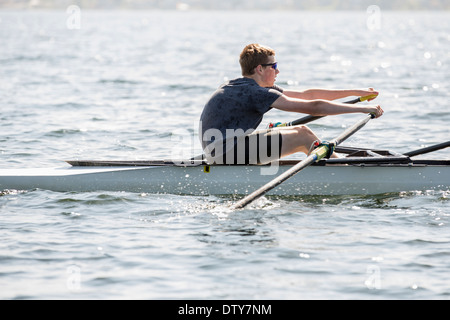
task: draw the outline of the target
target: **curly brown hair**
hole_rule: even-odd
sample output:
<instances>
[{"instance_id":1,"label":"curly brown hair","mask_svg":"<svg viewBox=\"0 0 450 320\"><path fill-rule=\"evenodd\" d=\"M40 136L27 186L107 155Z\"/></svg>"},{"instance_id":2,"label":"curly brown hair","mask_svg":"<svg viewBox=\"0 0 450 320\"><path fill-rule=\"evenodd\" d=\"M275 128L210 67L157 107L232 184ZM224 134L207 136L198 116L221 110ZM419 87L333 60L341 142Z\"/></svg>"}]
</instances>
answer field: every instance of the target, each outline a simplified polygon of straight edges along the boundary
<instances>
[{"instance_id":1,"label":"curly brown hair","mask_svg":"<svg viewBox=\"0 0 450 320\"><path fill-rule=\"evenodd\" d=\"M263 45L257 44L248 44L243 50L240 55L239 63L240 63L243 77L244 76L254 75L254 69L259 65L268 63L268 56L275 56L275 51L271 48Z\"/></svg>"}]
</instances>

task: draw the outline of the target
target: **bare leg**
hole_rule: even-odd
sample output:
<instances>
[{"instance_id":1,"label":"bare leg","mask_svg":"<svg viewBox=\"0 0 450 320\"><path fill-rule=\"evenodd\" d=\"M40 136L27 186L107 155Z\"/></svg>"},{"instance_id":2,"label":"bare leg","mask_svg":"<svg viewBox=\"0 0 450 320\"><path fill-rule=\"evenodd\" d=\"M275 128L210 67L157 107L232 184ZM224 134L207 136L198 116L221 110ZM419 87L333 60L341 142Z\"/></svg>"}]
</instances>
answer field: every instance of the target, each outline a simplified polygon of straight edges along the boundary
<instances>
[{"instance_id":1,"label":"bare leg","mask_svg":"<svg viewBox=\"0 0 450 320\"><path fill-rule=\"evenodd\" d=\"M284 128L279 131L282 133L283 140L281 153L281 157L284 157L294 153L301 152L308 154L312 144L316 141L321 141L320 140L313 131L306 126L296 126L289 128ZM333 153L332 158L337 158L337 156Z\"/></svg>"}]
</instances>

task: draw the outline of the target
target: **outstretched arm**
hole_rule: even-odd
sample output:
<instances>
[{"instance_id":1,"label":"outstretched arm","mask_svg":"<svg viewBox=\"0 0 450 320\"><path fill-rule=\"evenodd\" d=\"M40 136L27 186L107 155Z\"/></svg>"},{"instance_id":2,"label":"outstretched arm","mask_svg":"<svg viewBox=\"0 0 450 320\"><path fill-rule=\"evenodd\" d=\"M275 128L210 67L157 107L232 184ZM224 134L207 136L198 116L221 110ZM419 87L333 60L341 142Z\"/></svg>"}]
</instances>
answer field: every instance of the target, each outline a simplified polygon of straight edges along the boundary
<instances>
[{"instance_id":1,"label":"outstretched arm","mask_svg":"<svg viewBox=\"0 0 450 320\"><path fill-rule=\"evenodd\" d=\"M283 94L272 105L272 107L285 111L292 112L304 113L317 116L335 115L349 113L374 113L376 117L380 117L383 113L382 108L378 105L361 105L361 106L342 103L320 99L314 100L308 100L293 98Z\"/></svg>"},{"instance_id":2,"label":"outstretched arm","mask_svg":"<svg viewBox=\"0 0 450 320\"><path fill-rule=\"evenodd\" d=\"M371 88L366 89L353 89L349 90L345 89L331 89L333 90L325 89L309 89L304 91L288 90L284 90L284 94L288 97L292 98L308 100L314 100L318 99L329 100L334 100L344 98L350 96L359 96L378 95L378 92ZM368 101L375 99L373 98Z\"/></svg>"}]
</instances>

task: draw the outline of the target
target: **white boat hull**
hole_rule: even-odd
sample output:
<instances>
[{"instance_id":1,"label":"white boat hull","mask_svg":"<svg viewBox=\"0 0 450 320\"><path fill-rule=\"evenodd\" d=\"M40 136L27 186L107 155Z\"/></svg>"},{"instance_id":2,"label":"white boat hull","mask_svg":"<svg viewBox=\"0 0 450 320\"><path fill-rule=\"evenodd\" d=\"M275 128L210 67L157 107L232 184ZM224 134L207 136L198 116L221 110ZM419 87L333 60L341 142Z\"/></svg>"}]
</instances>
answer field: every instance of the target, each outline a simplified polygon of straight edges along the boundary
<instances>
[{"instance_id":1,"label":"white boat hull","mask_svg":"<svg viewBox=\"0 0 450 320\"><path fill-rule=\"evenodd\" d=\"M121 167L68 167L48 169L0 169L0 190L11 189L21 190L42 189L65 192L70 191L84 192L93 191L117 191L193 195L249 194L291 167L293 165L280 165L276 174L267 174L269 169L274 171L276 167L258 166L173 166ZM397 165L341 165L311 166L305 169L268 193L274 195L334 195L375 194L406 191L450 190L450 165Z\"/></svg>"}]
</instances>

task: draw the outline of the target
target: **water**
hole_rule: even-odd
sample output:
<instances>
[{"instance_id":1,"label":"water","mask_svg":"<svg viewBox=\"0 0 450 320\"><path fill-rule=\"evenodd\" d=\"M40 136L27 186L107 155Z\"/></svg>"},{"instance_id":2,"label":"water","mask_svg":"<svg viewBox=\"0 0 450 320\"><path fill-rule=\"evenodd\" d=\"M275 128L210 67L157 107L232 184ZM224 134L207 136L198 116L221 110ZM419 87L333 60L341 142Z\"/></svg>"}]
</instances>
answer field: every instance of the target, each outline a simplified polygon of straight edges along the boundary
<instances>
[{"instance_id":1,"label":"water","mask_svg":"<svg viewBox=\"0 0 450 320\"><path fill-rule=\"evenodd\" d=\"M239 77L238 55L245 45L252 42L264 43L276 49L280 71L277 84L286 88L305 89L309 87L346 88L372 86L381 92L378 101L386 111L384 117L372 121L345 144L403 152L449 140L450 16L445 12L381 12L379 24L369 28L367 12L165 12L157 11L123 12L81 11L81 29L68 29L66 12L7 12L0 12L0 168L63 166L64 159L152 159L171 158L174 154L195 155L201 152L196 129L202 107L209 96L224 80ZM62 193L38 190L0 192L0 299L417 299L448 299L450 292L450 232L449 191L415 192L362 196L262 198L245 210L231 211L227 207L236 200L232 197L159 195L117 192ZM325 118L310 125L323 138L333 138L362 115L345 115ZM292 120L300 116L271 110L263 122ZM426 157L450 159L450 150L442 150Z\"/></svg>"}]
</instances>

